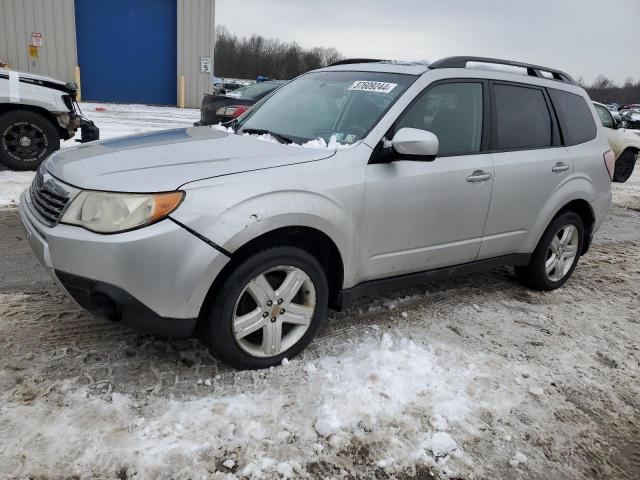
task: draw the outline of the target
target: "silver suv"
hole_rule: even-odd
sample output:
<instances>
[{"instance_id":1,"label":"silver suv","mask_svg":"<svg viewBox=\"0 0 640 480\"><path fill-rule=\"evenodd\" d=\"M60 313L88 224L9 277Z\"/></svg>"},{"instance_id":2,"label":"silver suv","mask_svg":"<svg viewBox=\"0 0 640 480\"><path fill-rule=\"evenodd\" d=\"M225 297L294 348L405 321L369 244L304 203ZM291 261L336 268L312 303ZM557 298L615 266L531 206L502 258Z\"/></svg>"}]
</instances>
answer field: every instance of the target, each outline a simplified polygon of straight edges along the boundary
<instances>
[{"instance_id":1,"label":"silver suv","mask_svg":"<svg viewBox=\"0 0 640 480\"><path fill-rule=\"evenodd\" d=\"M605 217L611 198L610 188L615 159L588 95L565 73L544 67L492 59L454 56L429 65L383 61L346 61L302 75L256 104L251 110L227 126L186 128L108 140L55 153L42 164L30 188L21 198L20 211L36 256L79 305L113 320L158 334L188 336L198 331L218 358L238 368L265 368L299 353L321 329L329 308L343 308L361 295L500 266L513 265L518 278L533 289L550 290L564 285Z\"/></svg>"}]
</instances>

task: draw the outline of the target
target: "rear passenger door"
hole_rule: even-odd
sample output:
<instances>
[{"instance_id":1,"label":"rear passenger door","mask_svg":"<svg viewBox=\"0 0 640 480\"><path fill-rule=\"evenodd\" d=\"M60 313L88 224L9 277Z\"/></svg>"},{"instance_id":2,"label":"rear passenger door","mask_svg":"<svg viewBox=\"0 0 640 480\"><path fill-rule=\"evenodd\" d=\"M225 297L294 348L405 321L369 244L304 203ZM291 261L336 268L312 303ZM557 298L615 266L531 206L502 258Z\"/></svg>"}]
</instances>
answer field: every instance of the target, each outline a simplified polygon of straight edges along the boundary
<instances>
[{"instance_id":1,"label":"rear passenger door","mask_svg":"<svg viewBox=\"0 0 640 480\"><path fill-rule=\"evenodd\" d=\"M572 175L573 161L567 150L563 147L554 110L546 88L508 82L491 81L492 123L491 147L495 168L495 175L490 209L479 255L480 259L521 252L529 234L549 198Z\"/></svg>"}]
</instances>

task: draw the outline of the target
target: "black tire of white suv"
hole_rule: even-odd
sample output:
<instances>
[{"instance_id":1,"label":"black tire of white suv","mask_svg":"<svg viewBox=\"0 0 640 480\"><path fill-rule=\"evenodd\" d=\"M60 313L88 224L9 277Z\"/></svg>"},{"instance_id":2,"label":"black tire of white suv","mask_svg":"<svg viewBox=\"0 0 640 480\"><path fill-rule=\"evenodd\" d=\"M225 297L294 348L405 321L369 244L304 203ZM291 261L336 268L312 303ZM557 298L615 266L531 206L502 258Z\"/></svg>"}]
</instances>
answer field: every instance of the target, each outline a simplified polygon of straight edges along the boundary
<instances>
[{"instance_id":1,"label":"black tire of white suv","mask_svg":"<svg viewBox=\"0 0 640 480\"><path fill-rule=\"evenodd\" d=\"M636 162L636 154L634 151L627 149L620 156L617 160L615 165L613 181L619 183L623 183L627 181L630 177L634 170Z\"/></svg>"},{"instance_id":2,"label":"black tire of white suv","mask_svg":"<svg viewBox=\"0 0 640 480\"><path fill-rule=\"evenodd\" d=\"M34 170L52 153L60 148L60 137L55 127L50 120L35 112L27 110L13 110L0 115L0 163L13 170L23 171Z\"/></svg>"},{"instance_id":3,"label":"black tire of white suv","mask_svg":"<svg viewBox=\"0 0 640 480\"><path fill-rule=\"evenodd\" d=\"M326 320L328 305L328 283L324 269L317 259L306 251L297 247L281 246L264 249L235 265L218 292L209 311L203 319L202 332L212 355L232 367L243 369L262 369L280 364L284 358L292 358L305 348L321 329ZM266 335L276 336L277 331L277 348L265 349ZM295 285L288 293L285 284L289 274L298 275ZM309 313L304 321L305 309ZM265 276L269 285L264 284ZM256 295L263 301L255 300Z\"/></svg>"},{"instance_id":4,"label":"black tire of white suv","mask_svg":"<svg viewBox=\"0 0 640 480\"><path fill-rule=\"evenodd\" d=\"M525 285L534 290L547 291L559 288L569 279L579 260L584 244L584 225L580 216L571 211L566 211L559 214L548 226L537 246L527 266L515 267L516 277ZM569 259L571 263L565 267L560 275L553 270L550 274L546 269L552 266L554 256L563 257L571 251L575 252L574 256ZM574 231L575 237L568 248L568 245L561 246L562 242L561 235L569 230ZM555 244L560 247L556 251Z\"/></svg>"}]
</instances>

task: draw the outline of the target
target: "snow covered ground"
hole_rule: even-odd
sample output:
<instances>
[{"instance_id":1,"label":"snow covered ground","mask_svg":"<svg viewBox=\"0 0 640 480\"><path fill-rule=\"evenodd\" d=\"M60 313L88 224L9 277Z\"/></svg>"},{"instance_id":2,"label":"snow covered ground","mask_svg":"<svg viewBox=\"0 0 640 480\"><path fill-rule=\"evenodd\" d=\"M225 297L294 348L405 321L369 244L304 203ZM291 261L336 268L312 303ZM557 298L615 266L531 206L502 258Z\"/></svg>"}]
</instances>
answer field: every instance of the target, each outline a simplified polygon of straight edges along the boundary
<instances>
[{"instance_id":1,"label":"snow covered ground","mask_svg":"<svg viewBox=\"0 0 640 480\"><path fill-rule=\"evenodd\" d=\"M150 131L191 126L200 119L199 109L180 109L172 107L159 107L143 105L132 105L82 102L81 106L82 112L100 128L100 139L106 139ZM33 172L13 172L6 170L0 164L0 207L16 204L20 195L30 183L33 177ZM78 145L74 138L61 143L62 149ZM80 137L78 132L75 137Z\"/></svg>"},{"instance_id":2,"label":"snow covered ground","mask_svg":"<svg viewBox=\"0 0 640 480\"><path fill-rule=\"evenodd\" d=\"M640 168L628 183L614 186L614 204L607 221L566 287L550 293L532 292L516 284L507 269L361 300L351 311L332 314L326 329L302 355L268 371L237 372L218 363L197 340L166 339L142 335L85 313L67 299L33 260L14 207L0 211L0 478L172 478L177 479L384 478L633 479L640 469ZM197 112L163 108L107 105L107 112L97 112L82 106L100 126L104 137L189 124L197 119ZM7 192L32 174L0 174L0 196L11 197Z\"/></svg>"}]
</instances>

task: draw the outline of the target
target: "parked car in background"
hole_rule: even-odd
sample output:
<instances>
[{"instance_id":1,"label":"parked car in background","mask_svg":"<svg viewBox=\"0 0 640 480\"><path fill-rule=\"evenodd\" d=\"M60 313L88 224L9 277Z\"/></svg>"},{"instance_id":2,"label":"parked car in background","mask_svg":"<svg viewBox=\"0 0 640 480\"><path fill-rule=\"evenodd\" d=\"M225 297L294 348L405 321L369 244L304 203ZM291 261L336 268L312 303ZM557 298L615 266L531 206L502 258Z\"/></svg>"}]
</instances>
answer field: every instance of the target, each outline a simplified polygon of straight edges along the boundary
<instances>
[{"instance_id":1,"label":"parked car in background","mask_svg":"<svg viewBox=\"0 0 640 480\"><path fill-rule=\"evenodd\" d=\"M640 129L640 105L630 105L623 107L620 111L621 118L625 128L636 129Z\"/></svg>"},{"instance_id":2,"label":"parked car in background","mask_svg":"<svg viewBox=\"0 0 640 480\"><path fill-rule=\"evenodd\" d=\"M223 89L224 83L223 79L213 76L212 79L212 93L217 94L221 93L222 89Z\"/></svg>"},{"instance_id":3,"label":"parked car in background","mask_svg":"<svg viewBox=\"0 0 640 480\"><path fill-rule=\"evenodd\" d=\"M245 80L223 79L223 83L221 93L229 92L234 91L252 84L254 83L253 81Z\"/></svg>"},{"instance_id":4,"label":"parked car in background","mask_svg":"<svg viewBox=\"0 0 640 480\"><path fill-rule=\"evenodd\" d=\"M81 142L97 140L99 136L99 130L92 122L83 118L77 108L76 98L77 86L73 83L65 83L55 79L29 73L0 69L0 163L13 170L35 170L51 153L60 148L60 141L69 139L81 128Z\"/></svg>"},{"instance_id":5,"label":"parked car in background","mask_svg":"<svg viewBox=\"0 0 640 480\"><path fill-rule=\"evenodd\" d=\"M209 125L226 122L238 117L248 110L252 105L266 96L285 83L287 81L266 81L245 86L233 91L222 94L205 94L201 107L201 119L193 125L197 126Z\"/></svg>"},{"instance_id":6,"label":"parked car in background","mask_svg":"<svg viewBox=\"0 0 640 480\"><path fill-rule=\"evenodd\" d=\"M601 122L606 132L610 144L615 154L616 160L613 181L621 183L626 182L633 173L640 150L640 130L629 130L622 127L622 120L616 120L606 105L597 102L593 102Z\"/></svg>"},{"instance_id":7,"label":"parked car in background","mask_svg":"<svg viewBox=\"0 0 640 480\"><path fill-rule=\"evenodd\" d=\"M299 353L324 326L329 307L344 308L360 296L422 284L432 280L509 265L524 284L536 290L556 290L568 280L606 216L610 203L615 159L593 106L585 91L566 73L537 66L494 59L454 57L430 63L343 61L303 75L278 89L225 129L207 128L176 129L102 141L95 145L56 152L41 165L30 189L22 194L19 209L35 256L81 306L118 322L164 335L189 335L198 331L216 357L237 368L267 368ZM468 67L482 62L520 67L523 74Z\"/></svg>"},{"instance_id":8,"label":"parked car in background","mask_svg":"<svg viewBox=\"0 0 640 480\"><path fill-rule=\"evenodd\" d=\"M611 113L613 117L616 122L621 122L622 120L619 110L618 104L613 104L605 105L606 107Z\"/></svg>"}]
</instances>

